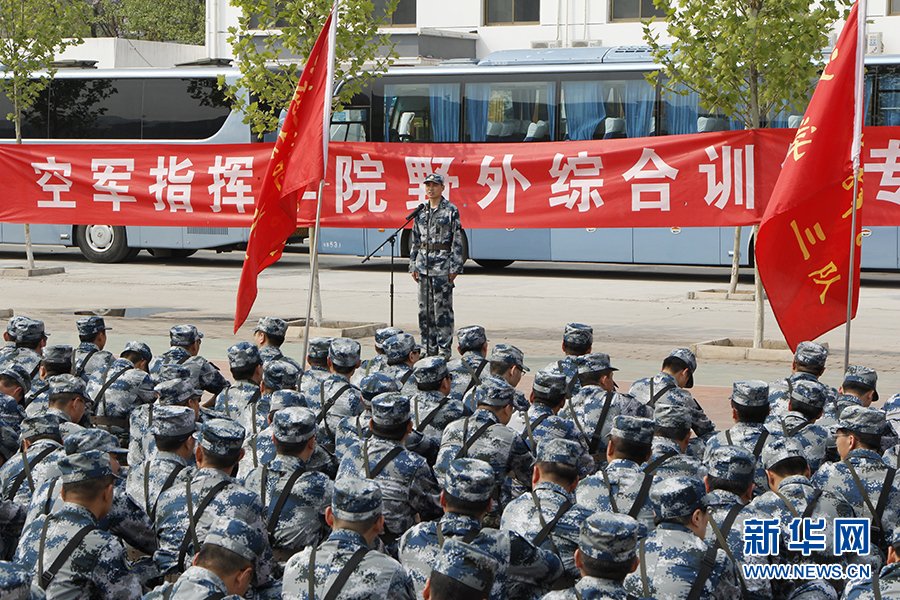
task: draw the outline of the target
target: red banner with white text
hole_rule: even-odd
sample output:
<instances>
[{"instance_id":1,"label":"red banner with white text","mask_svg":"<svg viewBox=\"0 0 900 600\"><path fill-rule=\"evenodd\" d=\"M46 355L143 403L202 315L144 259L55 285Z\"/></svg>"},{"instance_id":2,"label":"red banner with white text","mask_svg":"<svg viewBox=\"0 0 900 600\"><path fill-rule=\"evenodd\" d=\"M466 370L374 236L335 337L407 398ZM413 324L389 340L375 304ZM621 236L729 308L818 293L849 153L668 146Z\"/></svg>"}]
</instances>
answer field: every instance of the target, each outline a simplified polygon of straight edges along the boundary
<instances>
[{"instance_id":1,"label":"red banner with white text","mask_svg":"<svg viewBox=\"0 0 900 600\"><path fill-rule=\"evenodd\" d=\"M646 138L551 143L475 144L331 143L321 225L329 227L397 227L423 197L421 182L430 171L445 174L447 198L459 208L464 228L698 227L748 225L760 221L795 130L757 130ZM0 145L0 163L4 192L0 208L0 222L166 226L249 227L272 146L267 144L225 145L94 144L67 145ZM865 169L866 208L864 225L900 225L900 127L878 127L865 129L862 161ZM307 192L300 201L298 226L310 225L315 215L315 192Z\"/></svg>"}]
</instances>

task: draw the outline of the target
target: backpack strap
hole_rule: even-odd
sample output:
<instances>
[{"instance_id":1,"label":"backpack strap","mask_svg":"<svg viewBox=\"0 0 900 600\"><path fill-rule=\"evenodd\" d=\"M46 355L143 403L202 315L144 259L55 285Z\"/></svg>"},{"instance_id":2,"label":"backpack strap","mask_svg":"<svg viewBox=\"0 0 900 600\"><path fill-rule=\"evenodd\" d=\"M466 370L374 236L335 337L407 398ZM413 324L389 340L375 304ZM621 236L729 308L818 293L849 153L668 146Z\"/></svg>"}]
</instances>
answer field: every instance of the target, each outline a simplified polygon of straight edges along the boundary
<instances>
[{"instance_id":1,"label":"backpack strap","mask_svg":"<svg viewBox=\"0 0 900 600\"><path fill-rule=\"evenodd\" d=\"M813 496L807 506L801 518L805 519L810 518L824 490L820 489L815 489ZM881 500L879 497L879 507L881 504ZM888 494L883 494L886 496Z\"/></svg>"},{"instance_id":2,"label":"backpack strap","mask_svg":"<svg viewBox=\"0 0 900 600\"><path fill-rule=\"evenodd\" d=\"M457 454L456 458L464 458L468 456L468 452L471 447L491 426L495 424L493 421L488 421L477 430L472 436L465 440L463 445ZM468 424L468 417L466 421L466 427Z\"/></svg>"},{"instance_id":3,"label":"backpack strap","mask_svg":"<svg viewBox=\"0 0 900 600\"><path fill-rule=\"evenodd\" d=\"M52 452L57 448L53 446L46 448L36 455L33 461L29 463L27 456L27 450L22 452L23 469L13 480L12 486L7 498L9 500L13 500L18 492L23 482L27 478L29 487L32 493L34 492L34 483L31 474L31 469L39 464Z\"/></svg>"},{"instance_id":4,"label":"backpack strap","mask_svg":"<svg viewBox=\"0 0 900 600\"><path fill-rule=\"evenodd\" d=\"M369 551L367 547L361 547L353 554L338 574L324 596L324 600L336 600L344 587L348 581L350 576L361 562ZM315 587L315 565L316 547L312 548L308 569L309 600L316 600Z\"/></svg>"},{"instance_id":5,"label":"backpack strap","mask_svg":"<svg viewBox=\"0 0 900 600\"><path fill-rule=\"evenodd\" d=\"M400 387L402 387L409 379L412 375L413 373L412 369L409 369L400 379Z\"/></svg>"},{"instance_id":6,"label":"backpack strap","mask_svg":"<svg viewBox=\"0 0 900 600\"><path fill-rule=\"evenodd\" d=\"M737 567L737 563L727 543L727 537L730 532L736 517L744 505L738 503L731 507L724 520L721 529L719 527L711 517L708 522L712 527L717 541L712 545L711 549L714 553L718 548L722 548L735 566L737 573L738 580L741 586L742 596L745 600L748 598L748 594L745 582L741 572ZM709 575L709 572L704 579L696 592L696 597L693 596L695 587L699 581L702 570L701 566L701 571L698 575L698 579L691 588L688 598L690 600L698 600L706 579Z\"/></svg>"},{"instance_id":7,"label":"backpack strap","mask_svg":"<svg viewBox=\"0 0 900 600\"><path fill-rule=\"evenodd\" d=\"M607 470L604 468L600 470L602 474L604 483L605 483L608 493L609 500L614 513L619 513L619 511L610 482L608 476Z\"/></svg>"},{"instance_id":8,"label":"backpack strap","mask_svg":"<svg viewBox=\"0 0 900 600\"><path fill-rule=\"evenodd\" d=\"M533 454L536 450L536 443L534 439L533 432L545 419L551 415L548 413L541 415L532 423L526 412L525 419L526 431L530 448Z\"/></svg>"},{"instance_id":9,"label":"backpack strap","mask_svg":"<svg viewBox=\"0 0 900 600\"><path fill-rule=\"evenodd\" d=\"M49 383L40 388L36 389L32 389L28 395L23 399L23 403L21 405L23 409L27 408L36 398L45 392L49 390Z\"/></svg>"},{"instance_id":10,"label":"backpack strap","mask_svg":"<svg viewBox=\"0 0 900 600\"><path fill-rule=\"evenodd\" d=\"M437 407L432 410L421 422L418 422L418 402L416 396L416 419L418 423L416 430L421 431L431 423L437 415L440 410L446 405L449 400L449 396L444 396L440 401Z\"/></svg>"},{"instance_id":11,"label":"backpack strap","mask_svg":"<svg viewBox=\"0 0 900 600\"><path fill-rule=\"evenodd\" d=\"M229 399L230 386L224 390L223 394L223 401L225 408L226 417L231 418Z\"/></svg>"},{"instance_id":12,"label":"backpack strap","mask_svg":"<svg viewBox=\"0 0 900 600\"><path fill-rule=\"evenodd\" d=\"M677 387L675 384L669 383L664 386L655 393L653 393L652 387L652 383L653 379L651 377L651 395L648 404L651 408L655 408L656 403L664 394L673 389Z\"/></svg>"},{"instance_id":13,"label":"backpack strap","mask_svg":"<svg viewBox=\"0 0 900 600\"><path fill-rule=\"evenodd\" d=\"M81 377L84 373L86 366L89 361L98 351L97 349L91 349L88 353L84 359L83 359L76 370L72 374L77 377Z\"/></svg>"},{"instance_id":14,"label":"backpack strap","mask_svg":"<svg viewBox=\"0 0 900 600\"><path fill-rule=\"evenodd\" d=\"M50 486L48 490L47 498L44 505L43 512L44 515L49 515L51 510L54 498L53 493L58 479L55 478L50 481Z\"/></svg>"},{"instance_id":15,"label":"backpack strap","mask_svg":"<svg viewBox=\"0 0 900 600\"><path fill-rule=\"evenodd\" d=\"M855 469L851 463L845 458L841 460L848 468L855 484L872 516L874 522L872 526L878 529L877 534L879 537L875 540L879 545L881 542L881 536L884 531L881 519L881 515L872 504L870 498ZM888 467L887 473L879 496L878 504L882 512L890 493L892 484L896 471Z\"/></svg>"},{"instance_id":16,"label":"backpack strap","mask_svg":"<svg viewBox=\"0 0 900 600\"><path fill-rule=\"evenodd\" d=\"M196 534L196 526L204 511L209 504L219 492L232 483L227 480L221 480L207 493L198 506L196 512L191 511L191 482L187 481L187 498L190 536L184 536L179 552L177 567L179 571L183 570L184 561L189 547L193 541L195 544L199 544Z\"/></svg>"},{"instance_id":17,"label":"backpack strap","mask_svg":"<svg viewBox=\"0 0 900 600\"><path fill-rule=\"evenodd\" d=\"M664 454L657 459L646 466L644 470L644 477L639 491L629 511L629 516L636 519L649 494L654 477L653 472L666 461L670 458L678 455L676 451L671 451Z\"/></svg>"},{"instance_id":18,"label":"backpack strap","mask_svg":"<svg viewBox=\"0 0 900 600\"><path fill-rule=\"evenodd\" d=\"M296 469L290 476L278 497L269 517L267 528L270 538L273 536L281 513L286 503L292 489L297 480L305 471L302 469Z\"/></svg>"},{"instance_id":19,"label":"backpack strap","mask_svg":"<svg viewBox=\"0 0 900 600\"><path fill-rule=\"evenodd\" d=\"M649 588L645 556L645 546L646 538L642 538L639 544L639 559L643 596L645 598L650 598L651 596Z\"/></svg>"},{"instance_id":20,"label":"backpack strap","mask_svg":"<svg viewBox=\"0 0 900 600\"><path fill-rule=\"evenodd\" d=\"M70 540L63 549L56 559L47 570L40 573L39 586L45 591L63 565L90 532L96 529L95 525L89 524L79 530ZM49 515L45 521L41 539L41 545L39 550L39 554L41 558L43 557L47 526L50 520Z\"/></svg>"},{"instance_id":21,"label":"backpack strap","mask_svg":"<svg viewBox=\"0 0 900 600\"><path fill-rule=\"evenodd\" d=\"M322 422L325 418L327 413L333 406L341 395L346 391L352 388L352 384L345 384L338 389L333 395L328 398L327 402L323 402L322 408L316 419L317 424ZM324 398L324 381L321 385L322 394L322 398Z\"/></svg>"},{"instance_id":22,"label":"backpack strap","mask_svg":"<svg viewBox=\"0 0 900 600\"><path fill-rule=\"evenodd\" d=\"M159 497L173 485L178 475L186 466L178 463L164 482L157 497L149 511L148 515L154 523ZM149 478L145 476L145 490L148 489L147 483ZM147 460L145 469L148 469L150 462ZM147 495L146 500L149 504L149 495Z\"/></svg>"},{"instance_id":23,"label":"backpack strap","mask_svg":"<svg viewBox=\"0 0 900 600\"><path fill-rule=\"evenodd\" d=\"M367 479L375 479L380 472L395 458L403 451L403 447L398 445L393 448L376 464L374 468L369 469L368 448L369 439L368 438L363 441L363 460Z\"/></svg>"},{"instance_id":24,"label":"backpack strap","mask_svg":"<svg viewBox=\"0 0 900 600\"><path fill-rule=\"evenodd\" d=\"M107 367L104 376L105 382L93 399L95 403L99 400L103 408L103 416L108 417L106 400L105 395L106 392L113 383L128 371L133 369L135 366L127 366L115 374L106 381L106 375L112 364L111 362Z\"/></svg>"},{"instance_id":25,"label":"backpack strap","mask_svg":"<svg viewBox=\"0 0 900 600\"><path fill-rule=\"evenodd\" d=\"M757 460L758 460L761 454L762 450L769 435L769 430L763 429L760 434L754 447L752 453Z\"/></svg>"},{"instance_id":26,"label":"backpack strap","mask_svg":"<svg viewBox=\"0 0 900 600\"><path fill-rule=\"evenodd\" d=\"M576 382L577 373L576 375L570 378L567 382L565 390L565 395L566 399L571 398ZM565 375L566 372L564 368L562 360L558 360L557 363L558 370Z\"/></svg>"},{"instance_id":27,"label":"backpack strap","mask_svg":"<svg viewBox=\"0 0 900 600\"><path fill-rule=\"evenodd\" d=\"M31 371L30 375L30 379L33 380L38 374L40 370L41 362L39 361L35 368Z\"/></svg>"},{"instance_id":28,"label":"backpack strap","mask_svg":"<svg viewBox=\"0 0 900 600\"><path fill-rule=\"evenodd\" d=\"M611 407L612 400L615 394L614 391L608 391L606 394L604 403L595 429L589 443L588 453L592 454L596 453L600 442L602 438L602 430Z\"/></svg>"},{"instance_id":29,"label":"backpack strap","mask_svg":"<svg viewBox=\"0 0 900 600\"><path fill-rule=\"evenodd\" d=\"M539 518L542 524L542 528L536 537L533 542L535 546L541 546L544 541L549 537L552 545L554 546L554 552L559 556L552 539L551 532L553 528L566 513L574 504L568 500L561 505L553 519L549 522L544 522L544 520L536 493L533 490L531 493L535 501Z\"/></svg>"},{"instance_id":30,"label":"backpack strap","mask_svg":"<svg viewBox=\"0 0 900 600\"><path fill-rule=\"evenodd\" d=\"M728 445L733 445L733 442L730 434L730 430L727 430L723 433L725 433L726 440Z\"/></svg>"},{"instance_id":31,"label":"backpack strap","mask_svg":"<svg viewBox=\"0 0 900 600\"><path fill-rule=\"evenodd\" d=\"M472 388L480 384L480 376L488 362L486 359L482 358L477 368L474 371L465 359L461 358L461 362L469 372L471 376L469 383L466 388L464 395Z\"/></svg>"},{"instance_id":32,"label":"backpack strap","mask_svg":"<svg viewBox=\"0 0 900 600\"><path fill-rule=\"evenodd\" d=\"M181 365L185 363L191 356L189 355L185 356L183 356L175 362L177 363L175 364Z\"/></svg>"}]
</instances>

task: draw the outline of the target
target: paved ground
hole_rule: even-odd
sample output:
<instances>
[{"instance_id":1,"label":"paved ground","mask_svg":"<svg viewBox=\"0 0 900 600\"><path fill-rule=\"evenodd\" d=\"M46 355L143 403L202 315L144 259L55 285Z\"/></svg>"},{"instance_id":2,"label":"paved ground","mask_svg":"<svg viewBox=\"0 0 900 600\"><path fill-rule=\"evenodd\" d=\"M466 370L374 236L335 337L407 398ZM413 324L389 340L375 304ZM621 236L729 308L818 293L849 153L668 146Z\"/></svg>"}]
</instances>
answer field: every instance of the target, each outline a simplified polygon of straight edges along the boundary
<instances>
[{"instance_id":1,"label":"paved ground","mask_svg":"<svg viewBox=\"0 0 900 600\"><path fill-rule=\"evenodd\" d=\"M531 369L539 369L560 356L561 333L566 321L589 323L595 328L594 350L610 353L622 384L658 372L660 363L672 348L724 337L753 337L753 304L749 302L686 299L687 292L718 287L727 283L727 269L710 268L518 263L501 271L486 271L470 262L455 289L456 325L480 324L486 327L491 343L509 342L522 348ZM309 274L307 254L291 253L259 277L259 296L249 321L236 336L232 335L233 310L242 257L241 252L219 255L204 251L183 261L159 261L143 253L132 264L92 265L73 249L37 247L38 266L64 266L66 274L30 279L0 278L0 307L45 320L53 343L78 344L74 326L77 310L127 309L125 317L109 317L111 349L120 349L129 339L143 339L158 353L168 346L167 329L177 323L194 322L205 335L202 354L220 362L229 344L250 338L255 319L266 314L291 319L305 315ZM896 368L900 352L900 274L873 274L864 276L859 315L853 322L851 361L877 368L882 399L900 390L900 371ZM321 286L325 320L389 322L389 261L360 266L357 258L322 256ZM695 395L720 427L731 422L727 399L732 381L747 379L773 380L789 373L790 364L704 360L697 369ZM414 282L404 270L395 274L395 325L417 334ZM839 386L843 357L843 328L822 336L832 349L824 382ZM22 266L24 253L20 246L0 245L0 268ZM767 339L782 339L770 310L766 313ZM300 357L302 340L287 341L286 354ZM363 339L364 357L373 354L371 338ZM741 286L749 288L749 278Z\"/></svg>"}]
</instances>

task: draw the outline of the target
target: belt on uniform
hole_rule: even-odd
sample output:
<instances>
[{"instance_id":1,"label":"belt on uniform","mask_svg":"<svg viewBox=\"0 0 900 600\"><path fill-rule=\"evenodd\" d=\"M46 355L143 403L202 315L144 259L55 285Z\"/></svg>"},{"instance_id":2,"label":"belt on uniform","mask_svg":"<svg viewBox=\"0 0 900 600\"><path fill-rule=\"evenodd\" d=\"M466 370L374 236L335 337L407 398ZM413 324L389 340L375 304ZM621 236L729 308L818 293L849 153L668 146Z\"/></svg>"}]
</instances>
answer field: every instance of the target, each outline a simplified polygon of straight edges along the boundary
<instances>
[{"instance_id":1,"label":"belt on uniform","mask_svg":"<svg viewBox=\"0 0 900 600\"><path fill-rule=\"evenodd\" d=\"M451 249L451 245L447 244L428 244L427 246L429 250L439 250L450 251Z\"/></svg>"}]
</instances>

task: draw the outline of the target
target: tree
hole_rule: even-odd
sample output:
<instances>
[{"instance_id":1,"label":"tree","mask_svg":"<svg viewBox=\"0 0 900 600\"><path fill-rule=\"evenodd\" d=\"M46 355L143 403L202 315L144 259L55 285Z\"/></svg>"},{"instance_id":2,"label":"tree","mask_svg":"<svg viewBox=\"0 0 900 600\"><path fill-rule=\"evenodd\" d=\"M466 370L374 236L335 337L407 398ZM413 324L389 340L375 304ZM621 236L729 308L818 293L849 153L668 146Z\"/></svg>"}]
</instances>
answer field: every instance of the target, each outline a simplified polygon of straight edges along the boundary
<instances>
[{"instance_id":1,"label":"tree","mask_svg":"<svg viewBox=\"0 0 900 600\"><path fill-rule=\"evenodd\" d=\"M15 123L16 143L21 144L22 113L33 105L38 95L48 84L55 72L51 64L56 53L71 45L79 44L82 40L78 37L65 39L68 34L68 24L80 17L83 5L73 4L64 0L0 0L0 66L6 76L0 80L0 89L11 101L14 110L5 117ZM34 260L31 245L29 224L25 224L27 269L34 270Z\"/></svg>"},{"instance_id":2,"label":"tree","mask_svg":"<svg viewBox=\"0 0 900 600\"><path fill-rule=\"evenodd\" d=\"M750 128L772 125L775 114L794 111L802 113L815 85L821 65L820 53L828 44L828 31L841 14L841 0L655 0L655 5L665 11L665 30L672 42L664 46L659 32L654 32L653 19L643 25L644 37L661 69L648 77L653 84L659 83L671 93L684 94L695 92L703 109L719 111ZM761 347L763 336L763 291L758 273L755 269L756 319L754 347ZM738 278L741 227L736 227L733 260L729 291L735 293Z\"/></svg>"},{"instance_id":3,"label":"tree","mask_svg":"<svg viewBox=\"0 0 900 600\"><path fill-rule=\"evenodd\" d=\"M188 44L203 44L205 40L205 12L206 8L204 0L155 0L151 2L144 0L87 0L90 10L85 23L90 32L91 37L119 37L152 41L173 42Z\"/></svg>"}]
</instances>

